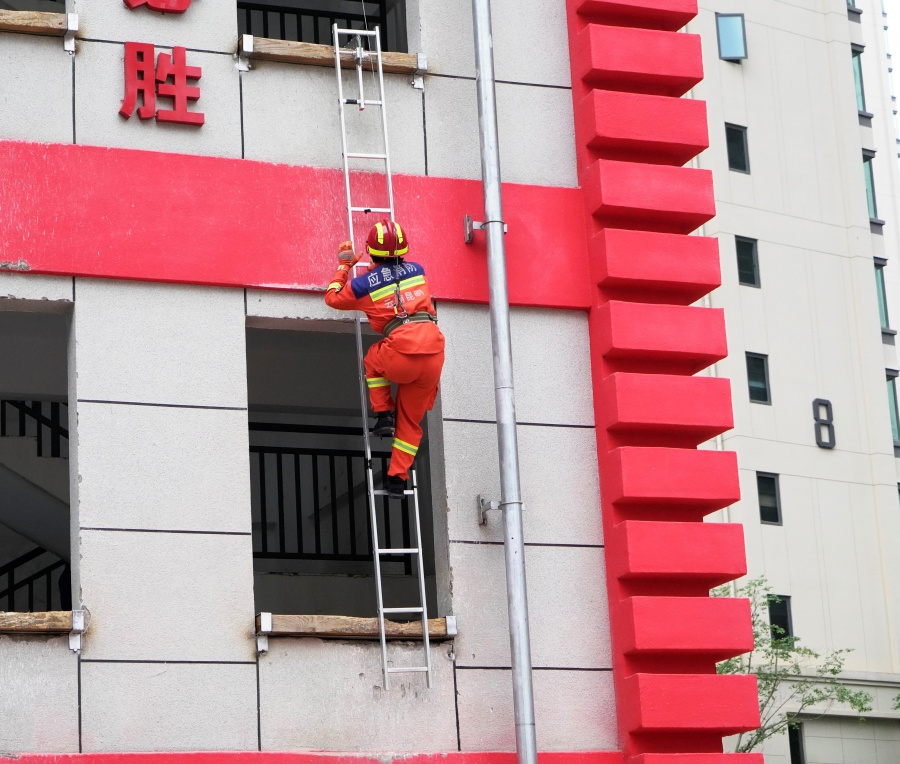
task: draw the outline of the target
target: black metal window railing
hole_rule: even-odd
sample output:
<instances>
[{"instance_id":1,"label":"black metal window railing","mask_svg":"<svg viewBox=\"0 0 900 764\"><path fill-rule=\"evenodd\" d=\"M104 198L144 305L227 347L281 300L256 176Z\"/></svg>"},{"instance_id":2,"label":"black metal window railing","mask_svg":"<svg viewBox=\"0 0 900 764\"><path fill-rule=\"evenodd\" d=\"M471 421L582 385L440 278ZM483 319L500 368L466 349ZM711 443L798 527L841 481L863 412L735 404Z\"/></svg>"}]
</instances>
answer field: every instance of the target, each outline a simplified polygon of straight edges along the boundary
<instances>
[{"instance_id":1,"label":"black metal window railing","mask_svg":"<svg viewBox=\"0 0 900 764\"><path fill-rule=\"evenodd\" d=\"M254 555L255 559L342 562L372 562L371 517L367 501L365 459L362 451L268 446L251 446L251 497ZM379 544L382 548L409 547L412 542L411 508L407 499L397 503L377 496ZM380 485L387 470L390 453L373 454L373 472L376 485ZM406 576L412 574L412 562L408 556L384 555L383 563L399 565Z\"/></svg>"},{"instance_id":2,"label":"black metal window railing","mask_svg":"<svg viewBox=\"0 0 900 764\"><path fill-rule=\"evenodd\" d=\"M66 403L58 402L40 401L0 400L0 437L35 437L37 441L37 455L41 457L68 457L68 431L66 425L68 421L68 407Z\"/></svg>"},{"instance_id":3,"label":"black metal window railing","mask_svg":"<svg viewBox=\"0 0 900 764\"><path fill-rule=\"evenodd\" d=\"M71 597L62 597L62 590L69 591L70 585L68 578L68 563L52 553L40 547L37 547L0 567L0 610L14 612L29 612L71 609ZM63 577L62 584L59 577Z\"/></svg>"},{"instance_id":4,"label":"black metal window railing","mask_svg":"<svg viewBox=\"0 0 900 764\"><path fill-rule=\"evenodd\" d=\"M302 2L293 5L284 3L246 2L239 0L237 4L239 34L248 34L268 38L324 44L332 44L332 24L337 23L341 28L356 29L372 29L376 26L380 26L381 45L383 50L398 50L397 44L387 22L387 0L369 0L365 2L338 0L318 4L320 8L304 7Z\"/></svg>"}]
</instances>

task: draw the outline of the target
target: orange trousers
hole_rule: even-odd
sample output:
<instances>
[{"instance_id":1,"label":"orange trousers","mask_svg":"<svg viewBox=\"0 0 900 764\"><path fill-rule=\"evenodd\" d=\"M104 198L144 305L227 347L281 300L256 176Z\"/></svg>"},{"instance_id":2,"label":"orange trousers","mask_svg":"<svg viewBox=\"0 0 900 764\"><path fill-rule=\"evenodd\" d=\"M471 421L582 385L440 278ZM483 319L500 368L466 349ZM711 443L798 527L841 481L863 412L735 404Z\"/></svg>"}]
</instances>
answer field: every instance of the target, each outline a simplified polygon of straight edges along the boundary
<instances>
[{"instance_id":1,"label":"orange trousers","mask_svg":"<svg viewBox=\"0 0 900 764\"><path fill-rule=\"evenodd\" d=\"M402 354L381 341L371 347L364 358L364 365L371 406L375 413L396 410L396 425L388 474L408 479L408 472L414 461L422 436L421 422L426 412L432 408L435 401L444 358L443 351L432 354ZM396 403L391 392L391 382L397 384Z\"/></svg>"}]
</instances>

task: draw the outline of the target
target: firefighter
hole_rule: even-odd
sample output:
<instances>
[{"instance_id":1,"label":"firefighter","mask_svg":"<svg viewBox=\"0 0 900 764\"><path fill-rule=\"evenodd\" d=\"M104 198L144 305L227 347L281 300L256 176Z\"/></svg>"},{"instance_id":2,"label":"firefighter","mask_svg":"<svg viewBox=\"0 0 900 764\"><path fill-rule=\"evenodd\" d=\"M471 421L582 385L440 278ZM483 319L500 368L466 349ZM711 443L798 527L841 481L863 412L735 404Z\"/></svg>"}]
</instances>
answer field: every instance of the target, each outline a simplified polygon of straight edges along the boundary
<instances>
[{"instance_id":1,"label":"firefighter","mask_svg":"<svg viewBox=\"0 0 900 764\"><path fill-rule=\"evenodd\" d=\"M392 453L385 487L390 497L401 498L422 436L421 422L426 412L433 407L444 360L445 338L437 326L437 319L422 265L405 261L409 243L405 233L397 222L385 219L373 226L367 237L367 251L372 260L368 272L350 280L350 270L362 255L354 254L352 242L343 242L339 248L339 268L326 290L325 301L330 307L342 310L360 310L366 313L372 328L384 336L365 354L364 365L371 406L376 416L373 434L383 437L393 436ZM391 392L391 383L397 384L396 401Z\"/></svg>"}]
</instances>

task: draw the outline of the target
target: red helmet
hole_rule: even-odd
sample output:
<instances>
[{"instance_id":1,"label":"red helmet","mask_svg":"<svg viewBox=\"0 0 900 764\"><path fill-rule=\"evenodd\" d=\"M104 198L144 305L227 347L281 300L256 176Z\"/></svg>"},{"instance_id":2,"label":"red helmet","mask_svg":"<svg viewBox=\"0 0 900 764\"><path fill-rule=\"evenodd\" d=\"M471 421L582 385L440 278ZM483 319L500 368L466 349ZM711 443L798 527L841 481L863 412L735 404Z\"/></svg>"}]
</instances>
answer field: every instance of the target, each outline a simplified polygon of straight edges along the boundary
<instances>
[{"instance_id":1,"label":"red helmet","mask_svg":"<svg viewBox=\"0 0 900 764\"><path fill-rule=\"evenodd\" d=\"M367 236L367 251L369 255L379 257L402 257L408 253L408 240L399 223L384 219L374 225Z\"/></svg>"}]
</instances>

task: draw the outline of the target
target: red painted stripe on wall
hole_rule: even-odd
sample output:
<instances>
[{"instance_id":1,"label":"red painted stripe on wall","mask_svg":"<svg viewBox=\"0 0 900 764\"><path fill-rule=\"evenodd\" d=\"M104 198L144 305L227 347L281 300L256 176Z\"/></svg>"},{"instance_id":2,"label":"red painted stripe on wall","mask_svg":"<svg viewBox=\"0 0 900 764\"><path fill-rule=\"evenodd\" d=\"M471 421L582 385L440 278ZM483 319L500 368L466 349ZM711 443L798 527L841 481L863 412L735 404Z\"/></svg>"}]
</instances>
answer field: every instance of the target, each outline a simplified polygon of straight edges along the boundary
<instances>
[{"instance_id":1,"label":"red painted stripe on wall","mask_svg":"<svg viewBox=\"0 0 900 764\"><path fill-rule=\"evenodd\" d=\"M161 752L157 753L95 753L73 754L23 754L11 758L0 755L0 764L378 764L475 764L516 764L516 754L511 752L460 752L364 754L356 753L306 752ZM540 752L538 758L540 764L622 764L623 758L621 752L590 751L570 752Z\"/></svg>"}]
</instances>

